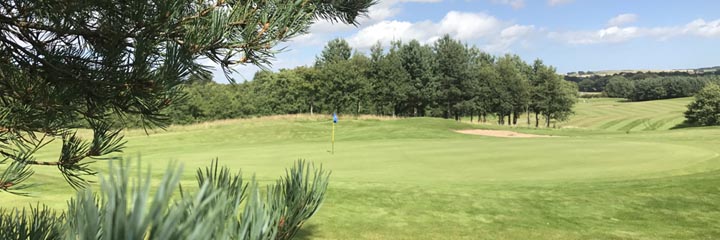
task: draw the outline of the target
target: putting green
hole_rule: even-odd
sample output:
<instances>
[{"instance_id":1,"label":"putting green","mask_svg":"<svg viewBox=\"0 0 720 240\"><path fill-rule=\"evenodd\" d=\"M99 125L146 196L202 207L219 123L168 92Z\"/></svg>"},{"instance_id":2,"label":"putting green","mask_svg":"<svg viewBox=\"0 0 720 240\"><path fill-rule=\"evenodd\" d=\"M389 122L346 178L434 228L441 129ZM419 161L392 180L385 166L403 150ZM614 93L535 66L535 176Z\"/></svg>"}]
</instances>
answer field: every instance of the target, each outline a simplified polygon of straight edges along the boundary
<instances>
[{"instance_id":1,"label":"putting green","mask_svg":"<svg viewBox=\"0 0 720 240\"><path fill-rule=\"evenodd\" d=\"M153 165L157 166L157 159L175 159L191 169L208 164L205 160L217 157L224 163L240 167L247 173L254 173L262 180L274 179L283 172L278 166L289 166L293 160L300 158L309 159L322 164L333 171L333 180L363 183L412 183L416 184L439 183L466 183L471 184L498 181L528 181L629 179L685 172L686 167L696 165L717 156L716 152L705 149L676 144L632 141L609 141L605 139L591 139L572 137L525 139L500 139L489 137L474 137L469 139L444 139L440 140L420 139L389 141L384 140L370 141L349 141L337 143L335 155L326 152L328 143L292 144L271 144L239 146L221 144L202 151L186 151L179 149L144 151L128 151L132 154L141 154L143 159L155 159Z\"/></svg>"},{"instance_id":2,"label":"putting green","mask_svg":"<svg viewBox=\"0 0 720 240\"><path fill-rule=\"evenodd\" d=\"M714 226L720 225L720 141L720 128L698 128L667 130L670 126L663 119L677 118L682 105L666 101L643 105L667 104L668 111L648 112L646 116L662 127L646 128L616 114L600 122L601 113L590 111L595 106L618 105L616 109L642 109L640 105L601 99L580 107L575 122L585 124L584 128L550 129L511 128L461 123L450 120L423 118L382 121L369 119L357 120L342 118L337 130L336 153L330 155L330 120L316 118L230 120L218 123L179 127L147 136L137 131L127 132L128 143L124 156L134 159L141 158L143 165L152 165L153 178L158 179L171 161L184 165L183 184L193 186L195 169L207 166L213 157L233 169L242 169L248 179L253 174L264 183L274 181L298 158L308 159L333 171L328 196L320 212L304 227L301 239L505 239L717 239L720 233ZM22 207L39 202L60 210L73 192L53 167L35 167L36 175L31 181L40 185L31 189L32 198L21 197L0 193L0 204L5 207ZM454 130L488 128L534 134L559 136L547 138L502 138L461 134ZM59 149L49 149L38 156L40 160L52 160ZM93 167L103 172L108 163L96 162ZM616 125L626 126L633 131L614 131Z\"/></svg>"}]
</instances>

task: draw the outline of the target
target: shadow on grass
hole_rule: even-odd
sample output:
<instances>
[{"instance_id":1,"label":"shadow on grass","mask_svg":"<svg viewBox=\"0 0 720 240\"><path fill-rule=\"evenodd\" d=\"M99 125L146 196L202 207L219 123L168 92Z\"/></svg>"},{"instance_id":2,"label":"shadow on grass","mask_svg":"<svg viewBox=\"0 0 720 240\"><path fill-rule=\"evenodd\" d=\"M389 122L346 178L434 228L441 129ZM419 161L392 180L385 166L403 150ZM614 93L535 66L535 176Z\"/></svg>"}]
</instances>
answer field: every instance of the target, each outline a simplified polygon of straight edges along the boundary
<instances>
[{"instance_id":1,"label":"shadow on grass","mask_svg":"<svg viewBox=\"0 0 720 240\"><path fill-rule=\"evenodd\" d=\"M686 122L683 122L669 129L671 130L684 129L688 128L703 127L702 125L699 125Z\"/></svg>"},{"instance_id":2,"label":"shadow on grass","mask_svg":"<svg viewBox=\"0 0 720 240\"><path fill-rule=\"evenodd\" d=\"M313 224L306 224L308 225L304 225L298 232L294 239L304 240L313 239L314 233L315 232L317 231L317 225Z\"/></svg>"}]
</instances>

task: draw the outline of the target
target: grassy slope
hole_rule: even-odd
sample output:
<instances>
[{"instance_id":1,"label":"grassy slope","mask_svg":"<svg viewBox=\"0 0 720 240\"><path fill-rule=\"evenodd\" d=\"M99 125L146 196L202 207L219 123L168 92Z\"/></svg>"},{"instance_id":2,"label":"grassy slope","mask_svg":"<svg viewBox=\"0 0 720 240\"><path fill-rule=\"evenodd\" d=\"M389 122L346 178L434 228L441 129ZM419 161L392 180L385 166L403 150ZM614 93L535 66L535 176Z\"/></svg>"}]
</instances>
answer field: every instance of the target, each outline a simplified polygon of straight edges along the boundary
<instances>
[{"instance_id":1,"label":"grassy slope","mask_svg":"<svg viewBox=\"0 0 720 240\"><path fill-rule=\"evenodd\" d=\"M274 180L296 158L308 158L334 171L327 201L318 215L309 222L303 234L309 238L332 239L479 239L712 239L720 237L720 189L720 148L720 128L710 128L649 131L636 125L629 134L620 127L603 127L607 123L620 119L628 125L635 119L647 119L651 122L678 118L686 99L638 103L622 103L602 99L579 105L576 116L568 124L589 129L516 129L525 132L558 135L563 137L528 139L508 139L455 134L451 129L487 127L437 119L409 119L390 121L341 119L337 134L336 155L329 155L329 122L315 119L244 120L175 128L168 132L145 136L137 132L129 132L127 155L132 157L141 155L144 163L150 163L158 175L171 159L185 165L185 182L192 185L194 169L207 164L211 158L219 157L222 163L256 175L262 181ZM63 206L71 191L52 168L38 168L38 197L24 198L2 194L0 200L2 206L24 206L37 200L58 208ZM669 129L671 124L663 124L658 129ZM660 111L654 106L667 106Z\"/></svg>"},{"instance_id":2,"label":"grassy slope","mask_svg":"<svg viewBox=\"0 0 720 240\"><path fill-rule=\"evenodd\" d=\"M576 114L569 122L562 124L566 127L574 127L595 129L599 130L622 131L634 131L667 130L683 122L684 120L683 113L686 109L685 107L693 100L690 98L673 99L641 102L621 102L617 99L581 99L576 108Z\"/></svg>"}]
</instances>

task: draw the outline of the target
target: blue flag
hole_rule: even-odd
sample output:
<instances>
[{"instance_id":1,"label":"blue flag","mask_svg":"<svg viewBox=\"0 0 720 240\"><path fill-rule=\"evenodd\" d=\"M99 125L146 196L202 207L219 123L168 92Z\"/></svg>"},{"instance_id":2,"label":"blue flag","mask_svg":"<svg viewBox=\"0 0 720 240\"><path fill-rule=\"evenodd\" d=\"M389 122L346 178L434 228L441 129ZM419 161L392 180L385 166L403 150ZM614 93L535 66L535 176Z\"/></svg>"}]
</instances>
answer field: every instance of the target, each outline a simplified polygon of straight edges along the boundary
<instances>
[{"instance_id":1,"label":"blue flag","mask_svg":"<svg viewBox=\"0 0 720 240\"><path fill-rule=\"evenodd\" d=\"M337 123L338 122L338 118L336 114L334 112L333 115L333 123Z\"/></svg>"}]
</instances>

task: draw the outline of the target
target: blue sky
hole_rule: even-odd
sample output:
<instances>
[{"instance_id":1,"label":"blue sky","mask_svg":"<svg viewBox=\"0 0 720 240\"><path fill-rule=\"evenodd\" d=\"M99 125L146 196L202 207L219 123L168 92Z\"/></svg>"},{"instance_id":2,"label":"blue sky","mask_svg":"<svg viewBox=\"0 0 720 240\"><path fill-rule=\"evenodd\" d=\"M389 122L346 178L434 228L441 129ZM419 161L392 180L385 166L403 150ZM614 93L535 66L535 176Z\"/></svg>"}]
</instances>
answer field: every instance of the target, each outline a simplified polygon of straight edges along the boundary
<instances>
[{"instance_id":1,"label":"blue sky","mask_svg":"<svg viewBox=\"0 0 720 240\"><path fill-rule=\"evenodd\" d=\"M515 53L527 61L539 58L556 67L560 73L584 70L635 69L676 69L706 67L720 65L720 1L708 1L591 0L380 0L378 5L372 7L367 17L361 19L358 27L319 22L312 26L309 33L282 44L287 49L277 56L272 68L276 70L312 64L326 42L335 38L344 38L358 51L367 52L370 46L378 41L386 45L392 40L404 40L417 39L425 43L431 43L440 36L447 34L493 54ZM239 78L251 79L258 68L253 66L238 66ZM217 71L214 78L220 82L226 82L225 77Z\"/></svg>"}]
</instances>

